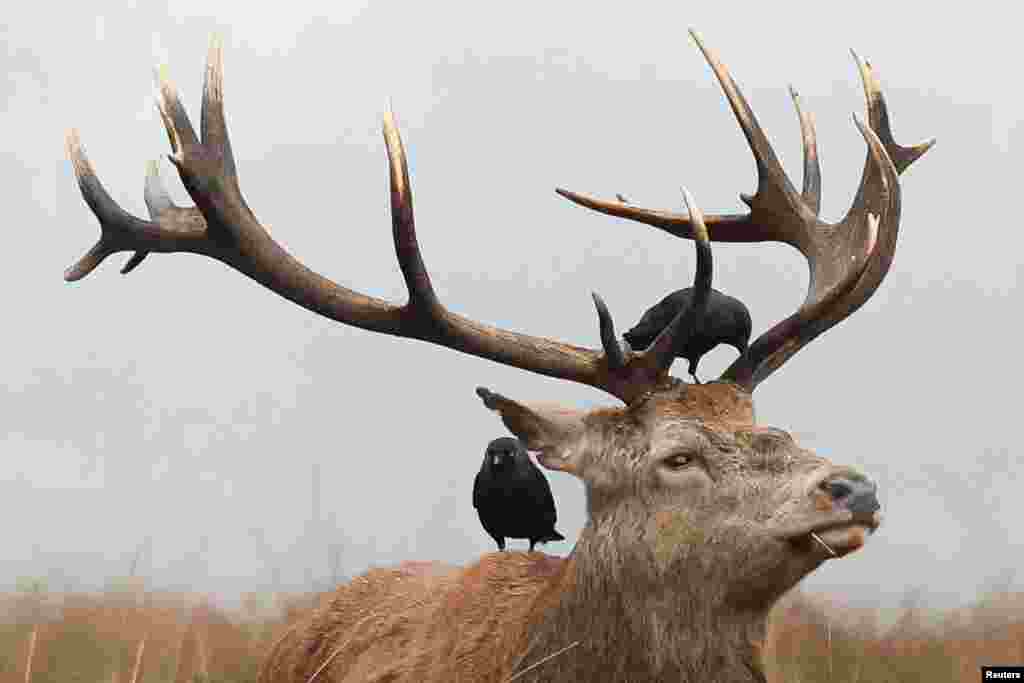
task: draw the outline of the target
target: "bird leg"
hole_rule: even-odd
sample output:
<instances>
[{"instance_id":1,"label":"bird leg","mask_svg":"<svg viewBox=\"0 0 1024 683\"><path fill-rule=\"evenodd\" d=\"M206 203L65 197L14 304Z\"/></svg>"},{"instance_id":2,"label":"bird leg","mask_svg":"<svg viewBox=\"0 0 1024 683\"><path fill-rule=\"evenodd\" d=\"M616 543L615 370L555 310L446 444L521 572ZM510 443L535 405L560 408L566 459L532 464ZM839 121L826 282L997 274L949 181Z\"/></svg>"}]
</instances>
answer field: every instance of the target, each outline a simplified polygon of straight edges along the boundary
<instances>
[{"instance_id":1,"label":"bird leg","mask_svg":"<svg viewBox=\"0 0 1024 683\"><path fill-rule=\"evenodd\" d=\"M697 362L692 360L688 362L689 364L688 372L693 379L696 384L702 384L696 374L697 368Z\"/></svg>"}]
</instances>

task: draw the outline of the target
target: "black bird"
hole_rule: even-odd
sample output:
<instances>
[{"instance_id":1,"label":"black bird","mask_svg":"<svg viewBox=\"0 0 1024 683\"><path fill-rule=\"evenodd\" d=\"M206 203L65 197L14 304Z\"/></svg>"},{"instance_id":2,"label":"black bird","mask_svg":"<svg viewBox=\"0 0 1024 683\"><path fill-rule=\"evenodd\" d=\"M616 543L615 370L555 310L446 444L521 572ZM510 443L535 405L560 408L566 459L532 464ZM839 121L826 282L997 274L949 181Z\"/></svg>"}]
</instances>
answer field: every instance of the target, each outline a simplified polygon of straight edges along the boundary
<instances>
[{"instance_id":1,"label":"black bird","mask_svg":"<svg viewBox=\"0 0 1024 683\"><path fill-rule=\"evenodd\" d=\"M474 481L473 502L485 531L494 538L500 550L505 550L505 538L528 538L531 553L536 543L565 540L555 529L556 515L555 503L548 483L543 473L530 459L525 447L517 438L503 437L494 440L488 445L483 463Z\"/></svg>"},{"instance_id":2,"label":"black bird","mask_svg":"<svg viewBox=\"0 0 1024 683\"><path fill-rule=\"evenodd\" d=\"M699 383L696 373L700 358L721 343L733 346L742 354L748 347L752 325L749 310L742 302L711 288L706 311L695 335L677 341L677 346L673 349L675 357L687 358L689 362L689 374ZM638 324L624 334L624 338L636 352L646 349L679 312L690 307L693 295L693 288L685 288L672 293L645 312Z\"/></svg>"}]
</instances>

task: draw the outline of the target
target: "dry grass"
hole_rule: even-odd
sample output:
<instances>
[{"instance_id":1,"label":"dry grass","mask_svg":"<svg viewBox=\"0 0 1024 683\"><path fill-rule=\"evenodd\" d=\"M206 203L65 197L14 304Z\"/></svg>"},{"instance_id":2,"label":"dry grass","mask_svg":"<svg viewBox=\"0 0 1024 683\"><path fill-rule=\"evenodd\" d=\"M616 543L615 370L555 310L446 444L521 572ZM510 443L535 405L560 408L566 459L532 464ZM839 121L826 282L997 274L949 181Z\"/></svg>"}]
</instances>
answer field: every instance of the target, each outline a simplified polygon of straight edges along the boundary
<instances>
[{"instance_id":1,"label":"dry grass","mask_svg":"<svg viewBox=\"0 0 1024 683\"><path fill-rule=\"evenodd\" d=\"M246 600L242 609L232 614L211 608L192 596L143 592L138 589L95 595L52 596L0 595L0 683L25 683L33 629L38 630L31 665L31 683L253 683L261 655L314 596L295 598L271 606L257 598ZM878 612L841 606L795 593L787 597L774 613L766 659L769 681L792 683L906 682L976 682L982 664L1024 664L1024 595L1003 592L990 595L969 607L941 612L905 605L886 626Z\"/></svg>"},{"instance_id":2,"label":"dry grass","mask_svg":"<svg viewBox=\"0 0 1024 683\"><path fill-rule=\"evenodd\" d=\"M878 611L837 606L820 597L812 599L797 593L791 594L774 610L766 661L769 680L790 683L830 682L839 683L978 682L982 665L1003 664L1024 665L1024 594L1000 592L985 597L973 605L953 610L939 611L924 608L914 602L895 611L889 625L882 625L882 616Z\"/></svg>"},{"instance_id":3,"label":"dry grass","mask_svg":"<svg viewBox=\"0 0 1024 683\"><path fill-rule=\"evenodd\" d=\"M238 683L255 681L260 655L296 613L300 600L294 600L295 606L276 611L278 616L272 618L263 610L245 610L231 614L212 608L192 596L155 593L115 592L100 595L38 596L0 595L0 683L26 683L26 672L31 669L31 683L191 683ZM30 661L29 656L33 629L38 633Z\"/></svg>"}]
</instances>

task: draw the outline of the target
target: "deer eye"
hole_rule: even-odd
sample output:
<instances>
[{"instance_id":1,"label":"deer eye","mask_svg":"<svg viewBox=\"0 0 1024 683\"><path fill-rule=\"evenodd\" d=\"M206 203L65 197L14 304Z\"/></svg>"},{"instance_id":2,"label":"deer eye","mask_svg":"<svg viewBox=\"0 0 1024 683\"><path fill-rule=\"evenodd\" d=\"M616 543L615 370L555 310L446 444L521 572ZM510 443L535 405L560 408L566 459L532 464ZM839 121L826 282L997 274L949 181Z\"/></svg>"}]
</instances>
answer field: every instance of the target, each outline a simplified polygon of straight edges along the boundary
<instances>
[{"instance_id":1,"label":"deer eye","mask_svg":"<svg viewBox=\"0 0 1024 683\"><path fill-rule=\"evenodd\" d=\"M663 465L669 469L675 471L681 470L693 465L696 463L696 459L693 455L686 453L673 453L662 461Z\"/></svg>"}]
</instances>

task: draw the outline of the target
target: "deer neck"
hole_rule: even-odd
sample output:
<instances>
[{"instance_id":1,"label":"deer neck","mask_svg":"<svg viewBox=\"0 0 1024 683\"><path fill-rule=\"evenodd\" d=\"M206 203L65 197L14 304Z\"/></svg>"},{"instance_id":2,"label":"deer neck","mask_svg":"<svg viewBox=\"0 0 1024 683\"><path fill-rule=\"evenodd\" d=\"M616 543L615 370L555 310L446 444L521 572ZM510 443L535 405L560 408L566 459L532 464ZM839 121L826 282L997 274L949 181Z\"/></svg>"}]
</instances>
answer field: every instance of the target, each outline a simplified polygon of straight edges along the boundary
<instances>
[{"instance_id":1,"label":"deer neck","mask_svg":"<svg viewBox=\"0 0 1024 683\"><path fill-rule=\"evenodd\" d=\"M591 681L658 681L751 682L764 683L761 656L767 625L768 607L739 610L726 604L712 574L696 562L682 570L686 575L668 575L658 567L652 552L637 545L624 545L592 523L584 531L578 543L547 595L542 595L527 630L525 654L516 668L520 671L554 653L569 647L523 676L522 681L586 680Z\"/></svg>"}]
</instances>

